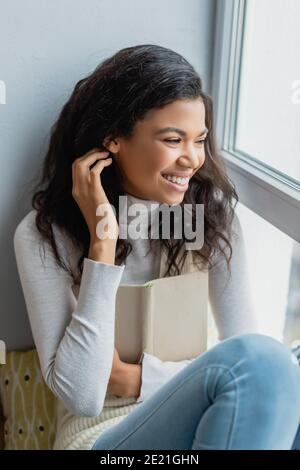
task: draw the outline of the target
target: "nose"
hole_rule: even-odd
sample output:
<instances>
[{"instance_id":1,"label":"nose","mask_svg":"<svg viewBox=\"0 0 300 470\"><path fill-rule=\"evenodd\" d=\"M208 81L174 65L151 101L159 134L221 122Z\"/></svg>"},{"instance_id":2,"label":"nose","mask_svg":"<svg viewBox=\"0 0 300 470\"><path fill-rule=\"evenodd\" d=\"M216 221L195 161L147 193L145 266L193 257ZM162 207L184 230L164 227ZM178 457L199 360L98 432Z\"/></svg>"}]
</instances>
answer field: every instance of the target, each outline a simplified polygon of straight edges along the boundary
<instances>
[{"instance_id":1,"label":"nose","mask_svg":"<svg viewBox=\"0 0 300 470\"><path fill-rule=\"evenodd\" d=\"M199 151L194 151L192 150L187 154L179 157L178 162L182 167L187 168L195 169L198 168L203 165L205 158L203 152L203 155L199 155Z\"/></svg>"},{"instance_id":2,"label":"nose","mask_svg":"<svg viewBox=\"0 0 300 470\"><path fill-rule=\"evenodd\" d=\"M196 168L200 168L204 163L205 157L201 158L198 156L196 157L180 157L178 164L183 168L186 170L189 169L195 170Z\"/></svg>"}]
</instances>

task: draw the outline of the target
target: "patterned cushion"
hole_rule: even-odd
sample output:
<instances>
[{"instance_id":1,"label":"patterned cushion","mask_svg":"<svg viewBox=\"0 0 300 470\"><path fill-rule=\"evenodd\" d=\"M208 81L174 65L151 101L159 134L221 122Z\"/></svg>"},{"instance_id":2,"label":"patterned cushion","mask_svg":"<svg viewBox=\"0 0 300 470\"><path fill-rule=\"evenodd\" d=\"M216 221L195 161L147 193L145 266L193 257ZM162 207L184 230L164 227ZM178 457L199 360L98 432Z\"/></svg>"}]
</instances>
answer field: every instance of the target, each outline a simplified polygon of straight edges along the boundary
<instances>
[{"instance_id":1,"label":"patterned cushion","mask_svg":"<svg viewBox=\"0 0 300 470\"><path fill-rule=\"evenodd\" d=\"M4 450L37 450L52 449L55 437L55 428L56 422L55 418L56 402L56 398L46 384L42 376L38 357L36 349L23 352L17 351L6 352L6 364L0 366L0 396L3 410L4 420Z\"/></svg>"}]
</instances>

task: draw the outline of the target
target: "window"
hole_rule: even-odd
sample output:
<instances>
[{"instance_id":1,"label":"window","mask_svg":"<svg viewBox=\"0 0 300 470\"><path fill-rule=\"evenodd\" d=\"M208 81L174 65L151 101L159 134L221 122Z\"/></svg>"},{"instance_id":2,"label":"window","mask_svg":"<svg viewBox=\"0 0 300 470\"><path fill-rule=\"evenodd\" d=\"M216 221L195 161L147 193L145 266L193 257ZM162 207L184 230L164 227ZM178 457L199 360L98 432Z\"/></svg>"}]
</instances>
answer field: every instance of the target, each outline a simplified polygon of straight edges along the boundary
<instances>
[{"instance_id":1,"label":"window","mask_svg":"<svg viewBox=\"0 0 300 470\"><path fill-rule=\"evenodd\" d=\"M295 272L291 275L292 268L298 266L292 252L300 245L294 243L292 239L265 220L257 215L242 204L237 204L237 213L242 224L247 252L251 285L249 287L254 294L253 297L258 324L261 332L274 337L281 341L289 343L296 338L300 338L299 334L300 307L299 298L293 301L293 297L296 293L296 280L300 281Z\"/></svg>"},{"instance_id":2,"label":"window","mask_svg":"<svg viewBox=\"0 0 300 470\"><path fill-rule=\"evenodd\" d=\"M216 135L230 178L235 185L240 201L237 208L244 230L250 263L250 275L256 300L256 309L261 330L287 343L300 338L300 134L300 0L218 0L215 29L215 52L214 56L212 96L214 102Z\"/></svg>"},{"instance_id":3,"label":"window","mask_svg":"<svg viewBox=\"0 0 300 470\"><path fill-rule=\"evenodd\" d=\"M300 79L300 4L299 0L289 0L285 3L280 0L273 0L270 8L270 0L251 0L246 4L241 55L241 70L239 83L236 136L235 141L235 149L251 158L257 159L276 170L300 182L300 103L294 98L297 86L297 79Z\"/></svg>"},{"instance_id":4,"label":"window","mask_svg":"<svg viewBox=\"0 0 300 470\"><path fill-rule=\"evenodd\" d=\"M228 170L229 175L235 183L242 203L292 238L300 242L300 89L300 1L290 0L284 3L280 0L256 0L218 0L217 6L215 47L212 96L215 104L216 126L216 133Z\"/></svg>"}]
</instances>

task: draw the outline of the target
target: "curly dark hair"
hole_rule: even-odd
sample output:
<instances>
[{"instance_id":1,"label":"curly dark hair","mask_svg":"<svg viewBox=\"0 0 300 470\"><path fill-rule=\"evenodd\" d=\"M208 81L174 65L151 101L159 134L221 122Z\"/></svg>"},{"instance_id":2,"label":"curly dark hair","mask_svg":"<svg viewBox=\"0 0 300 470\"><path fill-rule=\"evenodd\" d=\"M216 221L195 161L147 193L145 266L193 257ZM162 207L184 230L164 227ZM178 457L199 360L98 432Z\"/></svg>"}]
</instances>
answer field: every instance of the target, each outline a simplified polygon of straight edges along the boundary
<instances>
[{"instance_id":1,"label":"curly dark hair","mask_svg":"<svg viewBox=\"0 0 300 470\"><path fill-rule=\"evenodd\" d=\"M193 250L193 254L200 262L199 269L209 269L212 265L213 254L220 252L226 259L229 271L232 252L230 240L232 223L234 214L234 199L238 203L238 197L233 184L228 177L222 157L217 148L213 126L213 105L212 98L202 90L202 81L192 65L181 55L168 48L150 44L144 44L122 49L99 64L91 74L77 82L70 97L63 107L57 120L51 128L50 142L43 164L42 173L33 191L32 206L37 211L35 223L44 240L52 247L57 263L73 275L70 267L66 266L58 251L52 224L54 223L67 234L80 250L81 255L78 260L77 267L82 274L84 256L88 256L90 236L84 217L72 195L72 162L92 149L108 150L100 143L107 137L131 137L136 121L142 119L149 110L161 108L176 100L185 100L202 99L205 107L205 123L209 132L205 144L205 162L192 178L188 189L181 204L204 204L204 242L201 250ZM118 217L119 195L127 195L122 185L121 173L115 159L101 174L101 181L109 202L114 206ZM172 229L170 239L149 240L151 244L157 241L167 252L168 268L165 275L170 275L172 268L179 275L187 253L184 249L179 268L179 254L186 240L184 236L180 239L174 239ZM118 239L116 249L116 264L121 264L126 258L133 247L126 239ZM230 253L226 255L226 245ZM195 214L193 209L193 223Z\"/></svg>"}]
</instances>

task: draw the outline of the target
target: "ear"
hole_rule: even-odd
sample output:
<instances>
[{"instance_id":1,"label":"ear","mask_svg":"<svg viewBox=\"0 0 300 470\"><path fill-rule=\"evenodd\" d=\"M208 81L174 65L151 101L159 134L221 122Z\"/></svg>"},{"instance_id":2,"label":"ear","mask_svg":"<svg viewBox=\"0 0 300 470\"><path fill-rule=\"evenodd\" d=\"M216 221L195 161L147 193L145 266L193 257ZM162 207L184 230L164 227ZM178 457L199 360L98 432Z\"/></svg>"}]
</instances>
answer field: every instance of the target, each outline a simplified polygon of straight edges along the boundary
<instances>
[{"instance_id":1,"label":"ear","mask_svg":"<svg viewBox=\"0 0 300 470\"><path fill-rule=\"evenodd\" d=\"M110 137L106 137L103 141L102 145L108 150L112 153L117 153L119 150L119 144L117 140L118 139L113 139L113 141Z\"/></svg>"}]
</instances>

